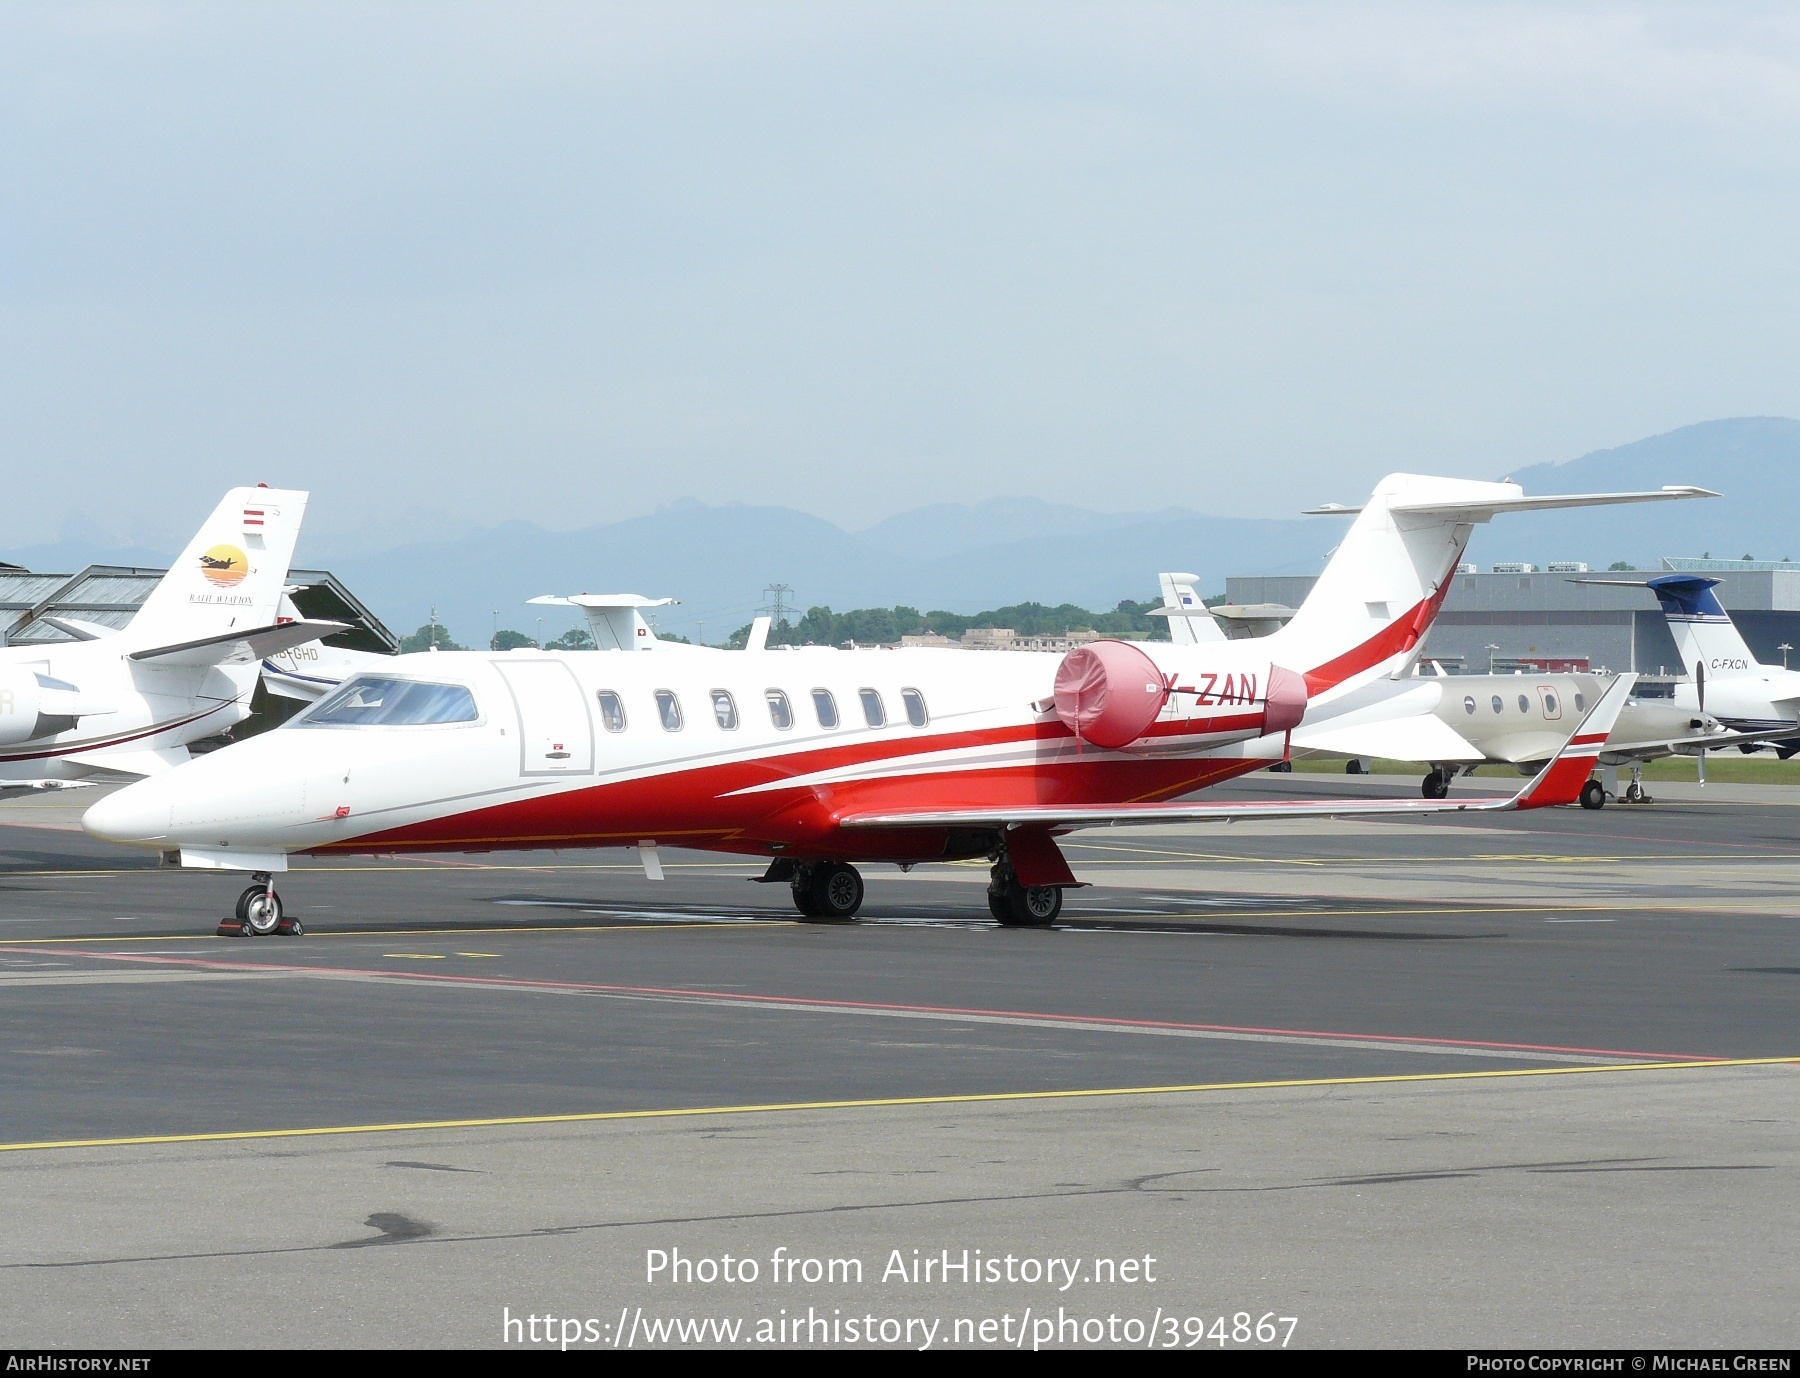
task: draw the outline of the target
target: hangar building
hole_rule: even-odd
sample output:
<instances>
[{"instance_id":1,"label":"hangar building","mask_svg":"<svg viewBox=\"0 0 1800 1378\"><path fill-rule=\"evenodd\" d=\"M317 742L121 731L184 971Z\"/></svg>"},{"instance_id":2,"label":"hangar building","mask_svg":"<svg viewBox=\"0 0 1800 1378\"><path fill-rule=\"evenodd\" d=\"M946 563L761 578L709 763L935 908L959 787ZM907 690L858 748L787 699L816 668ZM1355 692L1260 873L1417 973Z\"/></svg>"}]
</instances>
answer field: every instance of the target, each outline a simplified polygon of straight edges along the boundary
<instances>
[{"instance_id":1,"label":"hangar building","mask_svg":"<svg viewBox=\"0 0 1800 1378\"><path fill-rule=\"evenodd\" d=\"M53 625L55 617L114 628L125 626L165 573L165 569L91 565L75 575L30 572L16 565L0 564L0 644L18 646L75 640L74 636ZM326 639L327 644L366 652L397 654L399 641L356 596L328 571L294 569L289 574L290 597L304 617L348 623L349 629Z\"/></svg>"}]
</instances>

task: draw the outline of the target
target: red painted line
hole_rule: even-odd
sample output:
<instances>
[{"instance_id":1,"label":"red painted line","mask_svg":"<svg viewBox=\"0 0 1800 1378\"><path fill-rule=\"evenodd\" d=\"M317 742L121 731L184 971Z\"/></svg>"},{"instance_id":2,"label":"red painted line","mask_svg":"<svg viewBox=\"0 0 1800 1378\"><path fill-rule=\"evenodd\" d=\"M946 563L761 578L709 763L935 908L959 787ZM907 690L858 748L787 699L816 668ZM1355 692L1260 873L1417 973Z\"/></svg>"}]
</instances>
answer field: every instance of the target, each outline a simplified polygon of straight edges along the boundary
<instances>
[{"instance_id":1,"label":"red painted line","mask_svg":"<svg viewBox=\"0 0 1800 1378\"><path fill-rule=\"evenodd\" d=\"M151 737L189 725L236 704L238 700L223 702L186 718L169 720L120 736L65 743L47 750L0 755L0 762L12 762L53 758L83 752L102 750Z\"/></svg>"},{"instance_id":2,"label":"red painted line","mask_svg":"<svg viewBox=\"0 0 1800 1378\"><path fill-rule=\"evenodd\" d=\"M1726 1061L1722 1056L1399 1035L1132 1019L1091 1015L750 994L693 988L671 988L486 976L425 973L417 971L221 961L136 954L71 953L65 949L35 949L8 944L6 951L65 957L75 955L94 959L234 971L281 971L305 974L394 977L410 981L604 993L705 999L747 1004L777 1004L840 1009L993 1017L1050 1022L1078 1022L1114 1027L1269 1035L1327 1040L1339 1039L1530 1052L1565 1053L1638 1058L1654 1061Z\"/></svg>"}]
</instances>

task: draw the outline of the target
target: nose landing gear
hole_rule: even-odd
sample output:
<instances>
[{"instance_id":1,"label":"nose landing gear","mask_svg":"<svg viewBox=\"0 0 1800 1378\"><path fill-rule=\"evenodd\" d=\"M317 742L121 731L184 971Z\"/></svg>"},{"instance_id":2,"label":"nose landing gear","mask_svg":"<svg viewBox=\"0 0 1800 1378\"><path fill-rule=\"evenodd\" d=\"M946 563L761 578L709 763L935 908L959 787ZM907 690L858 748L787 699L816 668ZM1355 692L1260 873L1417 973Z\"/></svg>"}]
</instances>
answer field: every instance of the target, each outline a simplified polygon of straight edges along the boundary
<instances>
[{"instance_id":1,"label":"nose landing gear","mask_svg":"<svg viewBox=\"0 0 1800 1378\"><path fill-rule=\"evenodd\" d=\"M275 935L286 936L303 936L304 928L300 920L286 916L269 872L255 872L253 882L238 898L233 918L221 922L217 930L218 936L242 937Z\"/></svg>"}]
</instances>

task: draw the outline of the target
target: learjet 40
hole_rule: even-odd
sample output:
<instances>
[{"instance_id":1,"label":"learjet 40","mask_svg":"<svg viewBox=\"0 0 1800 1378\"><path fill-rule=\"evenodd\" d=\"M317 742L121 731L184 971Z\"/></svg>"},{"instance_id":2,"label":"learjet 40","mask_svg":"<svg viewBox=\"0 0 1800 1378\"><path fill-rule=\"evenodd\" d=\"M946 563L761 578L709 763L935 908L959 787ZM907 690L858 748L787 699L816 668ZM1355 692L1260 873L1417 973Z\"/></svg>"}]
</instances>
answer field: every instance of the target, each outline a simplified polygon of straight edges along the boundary
<instances>
[{"instance_id":1,"label":"learjet 40","mask_svg":"<svg viewBox=\"0 0 1800 1378\"><path fill-rule=\"evenodd\" d=\"M932 649L773 649L714 656L633 655L607 651L418 653L352 679L285 726L97 802L83 820L92 835L159 851L183 865L252 871L234 923L251 932L290 931L273 884L292 853L447 852L613 846L636 847L653 878L661 844L768 858L765 880L790 884L801 913L839 919L855 914L864 892L855 863L992 859L989 910L1002 924L1050 924L1075 878L1054 839L1073 828L1213 819L1532 808L1574 800L1632 682L1614 679L1543 773L1507 799L1196 802L1182 796L1285 759L1293 729L1329 717L1375 680L1409 674L1474 526L1502 512L1708 496L1700 489L1530 498L1518 486L1396 474L1381 484L1357 515L1316 586L1289 625L1265 639L1186 644L1099 641L1063 654Z\"/></svg>"}]
</instances>

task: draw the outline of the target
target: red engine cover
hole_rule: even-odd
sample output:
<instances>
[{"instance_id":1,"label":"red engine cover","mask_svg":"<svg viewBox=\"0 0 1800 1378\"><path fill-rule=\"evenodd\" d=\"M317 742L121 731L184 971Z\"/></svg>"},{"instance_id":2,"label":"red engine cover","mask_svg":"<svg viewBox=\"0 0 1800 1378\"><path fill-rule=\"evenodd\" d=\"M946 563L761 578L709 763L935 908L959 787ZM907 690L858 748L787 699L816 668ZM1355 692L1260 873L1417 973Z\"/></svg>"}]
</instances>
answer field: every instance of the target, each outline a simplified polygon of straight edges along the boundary
<instances>
[{"instance_id":1,"label":"red engine cover","mask_svg":"<svg viewBox=\"0 0 1800 1378\"><path fill-rule=\"evenodd\" d=\"M1309 700L1305 678L1298 673L1277 665L1271 665L1265 695L1265 711L1264 732L1271 733L1289 731L1301 723Z\"/></svg>"},{"instance_id":2,"label":"red engine cover","mask_svg":"<svg viewBox=\"0 0 1800 1378\"><path fill-rule=\"evenodd\" d=\"M1061 720L1081 739L1111 749L1122 748L1143 736L1158 716L1168 698L1168 687L1158 666L1143 652L1125 641L1103 640L1068 652L1059 666L1054 688L1056 710Z\"/></svg>"}]
</instances>

